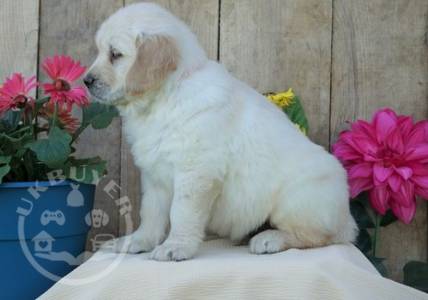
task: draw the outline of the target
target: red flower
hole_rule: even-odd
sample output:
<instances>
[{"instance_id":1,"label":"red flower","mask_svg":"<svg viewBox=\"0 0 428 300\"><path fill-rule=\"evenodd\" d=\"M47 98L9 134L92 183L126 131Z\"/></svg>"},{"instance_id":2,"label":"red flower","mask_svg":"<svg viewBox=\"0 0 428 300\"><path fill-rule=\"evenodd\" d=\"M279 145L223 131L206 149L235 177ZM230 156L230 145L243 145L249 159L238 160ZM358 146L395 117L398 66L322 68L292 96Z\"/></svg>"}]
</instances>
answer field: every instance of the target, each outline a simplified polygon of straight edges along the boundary
<instances>
[{"instance_id":1,"label":"red flower","mask_svg":"<svg viewBox=\"0 0 428 300\"><path fill-rule=\"evenodd\" d=\"M65 105L58 105L57 112L57 119L61 126L61 127L67 131L72 134L79 128L80 124L78 118L73 117L72 112L72 107ZM52 118L54 114L54 104L53 102L49 102L44 105L42 110L41 111L42 116L46 117L47 118Z\"/></svg>"},{"instance_id":2,"label":"red flower","mask_svg":"<svg viewBox=\"0 0 428 300\"><path fill-rule=\"evenodd\" d=\"M410 116L397 116L395 112L390 109L383 109L376 112L371 122L359 120L352 124L351 129L341 133L337 142L333 147L333 153L343 164L347 170L352 197L356 197L361 192L368 191L371 206L383 216L389 208L403 223L410 223L415 214L416 208L415 195L428 199L428 121L422 121L415 124Z\"/></svg>"},{"instance_id":3,"label":"red flower","mask_svg":"<svg viewBox=\"0 0 428 300\"><path fill-rule=\"evenodd\" d=\"M81 63L73 60L70 56L53 56L55 57L46 58L42 64L42 68L53 81L50 83L44 83L43 86L45 93L49 94L53 103L66 104L69 108L74 104L81 106L88 104L88 98L86 89L82 86L73 86L74 81L78 80L87 69L79 64Z\"/></svg>"},{"instance_id":4,"label":"red flower","mask_svg":"<svg viewBox=\"0 0 428 300\"><path fill-rule=\"evenodd\" d=\"M28 100L32 100L29 94L37 85L36 78L35 76L30 77L29 79L25 79L23 75L19 73L15 73L9 78L7 78L3 85L0 88L0 113L3 113L10 109L18 108L24 106Z\"/></svg>"}]
</instances>

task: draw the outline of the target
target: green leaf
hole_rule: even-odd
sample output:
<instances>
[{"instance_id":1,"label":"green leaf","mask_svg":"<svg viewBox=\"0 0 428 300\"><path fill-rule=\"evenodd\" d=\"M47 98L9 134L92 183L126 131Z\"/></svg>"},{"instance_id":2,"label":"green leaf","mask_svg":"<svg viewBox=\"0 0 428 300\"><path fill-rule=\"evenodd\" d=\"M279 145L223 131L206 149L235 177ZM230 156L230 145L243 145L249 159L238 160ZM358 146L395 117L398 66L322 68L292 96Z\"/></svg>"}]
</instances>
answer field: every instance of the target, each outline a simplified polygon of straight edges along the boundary
<instances>
[{"instance_id":1,"label":"green leaf","mask_svg":"<svg viewBox=\"0 0 428 300\"><path fill-rule=\"evenodd\" d=\"M48 138L38 140L29 144L28 146L37 156L37 158L51 168L61 167L68 158L71 151L70 146L71 140L71 136L66 132L57 127L53 127L50 131Z\"/></svg>"},{"instance_id":2,"label":"green leaf","mask_svg":"<svg viewBox=\"0 0 428 300\"><path fill-rule=\"evenodd\" d=\"M391 210L389 210L384 216L383 215L380 224L380 226L385 227L397 221L398 220L396 216L395 216Z\"/></svg>"},{"instance_id":3,"label":"green leaf","mask_svg":"<svg viewBox=\"0 0 428 300\"><path fill-rule=\"evenodd\" d=\"M11 162L12 157L10 156L0 156L0 184L2 183L4 176L5 176L9 173L11 168L10 167L9 163Z\"/></svg>"},{"instance_id":4,"label":"green leaf","mask_svg":"<svg viewBox=\"0 0 428 300\"><path fill-rule=\"evenodd\" d=\"M388 273L387 274L387 270L384 264L383 265L384 258L375 257L371 255L366 255L366 256L379 272L382 276L387 277Z\"/></svg>"},{"instance_id":5,"label":"green leaf","mask_svg":"<svg viewBox=\"0 0 428 300\"><path fill-rule=\"evenodd\" d=\"M12 137L4 133L0 133L0 146L1 152L8 155L17 156L19 151L23 149L27 143L28 143L33 140L33 136L32 136L31 132L25 132L22 136L18 137Z\"/></svg>"},{"instance_id":6,"label":"green leaf","mask_svg":"<svg viewBox=\"0 0 428 300\"><path fill-rule=\"evenodd\" d=\"M3 178L8 174L10 170L10 166L7 164L5 165L0 167L0 183L2 183Z\"/></svg>"},{"instance_id":7,"label":"green leaf","mask_svg":"<svg viewBox=\"0 0 428 300\"><path fill-rule=\"evenodd\" d=\"M96 157L87 159L77 159L71 156L69 160L63 169L63 171L66 177L77 181L86 183L93 184L97 183L100 178L106 174L106 162L101 159L100 157Z\"/></svg>"},{"instance_id":8,"label":"green leaf","mask_svg":"<svg viewBox=\"0 0 428 300\"><path fill-rule=\"evenodd\" d=\"M355 199L350 202L350 205L351 213L357 223L359 228L362 229L370 228L374 228L374 223L366 208L363 203Z\"/></svg>"},{"instance_id":9,"label":"green leaf","mask_svg":"<svg viewBox=\"0 0 428 300\"><path fill-rule=\"evenodd\" d=\"M3 116L1 117L0 122L0 132L10 132L16 129L18 126L22 118L22 110L15 111L11 110L8 110L10 111L5 112Z\"/></svg>"},{"instance_id":10,"label":"green leaf","mask_svg":"<svg viewBox=\"0 0 428 300\"><path fill-rule=\"evenodd\" d=\"M294 123L299 125L300 127L304 129L306 133L308 132L309 128L309 124L299 97L295 96L292 103L284 108L283 110L288 116L290 120Z\"/></svg>"},{"instance_id":11,"label":"green leaf","mask_svg":"<svg viewBox=\"0 0 428 300\"><path fill-rule=\"evenodd\" d=\"M89 106L83 108L82 127L90 125L95 129L100 129L108 127L112 121L114 117L118 116L118 112L115 107L95 102L91 102Z\"/></svg>"},{"instance_id":12,"label":"green leaf","mask_svg":"<svg viewBox=\"0 0 428 300\"><path fill-rule=\"evenodd\" d=\"M360 250L362 252L365 254L369 253L371 251L372 247L372 243L371 238L367 230L365 229L361 229L359 232L359 234L355 243L355 244Z\"/></svg>"},{"instance_id":13,"label":"green leaf","mask_svg":"<svg viewBox=\"0 0 428 300\"><path fill-rule=\"evenodd\" d=\"M422 291L428 292L428 263L416 261L411 261L406 264L403 269L404 274L404 278L403 283L407 285Z\"/></svg>"},{"instance_id":14,"label":"green leaf","mask_svg":"<svg viewBox=\"0 0 428 300\"><path fill-rule=\"evenodd\" d=\"M10 156L0 156L0 165L3 164L9 164L11 160L12 157Z\"/></svg>"}]
</instances>

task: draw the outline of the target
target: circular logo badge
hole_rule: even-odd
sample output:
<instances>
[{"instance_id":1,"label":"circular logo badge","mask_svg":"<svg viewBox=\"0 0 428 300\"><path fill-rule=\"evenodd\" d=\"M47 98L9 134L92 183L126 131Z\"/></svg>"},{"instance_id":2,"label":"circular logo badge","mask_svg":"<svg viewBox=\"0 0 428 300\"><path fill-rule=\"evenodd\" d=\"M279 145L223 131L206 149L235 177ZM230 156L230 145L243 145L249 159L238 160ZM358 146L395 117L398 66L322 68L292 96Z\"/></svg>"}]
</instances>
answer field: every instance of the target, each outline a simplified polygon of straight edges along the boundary
<instances>
[{"instance_id":1,"label":"circular logo badge","mask_svg":"<svg viewBox=\"0 0 428 300\"><path fill-rule=\"evenodd\" d=\"M102 232L102 228L108 225L111 219L107 212L98 208L90 210L85 204L85 197L80 184L73 182L66 183L71 189L65 199L55 199L55 201L63 201L58 208L39 211L34 208L34 202L43 196L43 193L47 193L50 186L40 186L30 187L27 191L30 199L21 198L21 205L17 208L18 220L17 228L20 245L24 255L33 268L43 276L55 282L61 280L61 284L76 285L87 284L98 280L111 273L122 261L131 243L130 235L134 229L131 215L132 206L128 196L118 198L115 194L120 194L121 187L111 180L104 186L103 191L116 205L125 228L125 236L117 239L111 234ZM79 210L87 212L79 224L101 230L102 233L94 235L88 242L89 249L79 253L74 253L67 251L67 247L55 247L56 239L52 236L65 231L74 225L69 226L70 222L76 222L74 217L79 214L74 213ZM103 261L109 261L107 267L103 267L102 271L84 278L71 278L59 276L50 270L41 262L48 262L48 266L55 266L49 269L57 269L65 264L70 270L89 258L92 262ZM36 234L32 232L31 237L26 236L25 227L26 219L30 217L32 229L36 228L41 230ZM64 178L56 178L52 181L50 177L52 187L64 181ZM40 226L34 226L34 220L40 220Z\"/></svg>"}]
</instances>

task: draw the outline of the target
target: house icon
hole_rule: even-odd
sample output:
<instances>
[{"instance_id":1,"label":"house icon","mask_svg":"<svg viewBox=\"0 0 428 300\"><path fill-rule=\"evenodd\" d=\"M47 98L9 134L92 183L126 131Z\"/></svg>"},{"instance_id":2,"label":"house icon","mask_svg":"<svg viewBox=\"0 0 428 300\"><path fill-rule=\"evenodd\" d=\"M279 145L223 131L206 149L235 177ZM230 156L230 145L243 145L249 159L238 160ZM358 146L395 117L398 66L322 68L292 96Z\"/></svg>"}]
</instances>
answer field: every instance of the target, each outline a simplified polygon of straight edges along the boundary
<instances>
[{"instance_id":1,"label":"house icon","mask_svg":"<svg viewBox=\"0 0 428 300\"><path fill-rule=\"evenodd\" d=\"M41 231L41 232L34 237L33 237L32 241L34 245L35 252L51 252L52 250L52 242L56 240L55 239L45 231Z\"/></svg>"}]
</instances>

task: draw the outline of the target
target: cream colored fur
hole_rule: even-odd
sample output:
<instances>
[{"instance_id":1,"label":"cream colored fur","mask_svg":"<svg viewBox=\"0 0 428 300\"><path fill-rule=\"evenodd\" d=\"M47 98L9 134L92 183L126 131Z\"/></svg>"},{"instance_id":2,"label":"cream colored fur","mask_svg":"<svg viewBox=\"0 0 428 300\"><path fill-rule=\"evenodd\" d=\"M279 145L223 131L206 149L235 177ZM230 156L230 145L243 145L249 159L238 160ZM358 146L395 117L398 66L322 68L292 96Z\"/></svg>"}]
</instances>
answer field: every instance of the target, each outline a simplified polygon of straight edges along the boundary
<instances>
[{"instance_id":1,"label":"cream colored fur","mask_svg":"<svg viewBox=\"0 0 428 300\"><path fill-rule=\"evenodd\" d=\"M356 226L349 210L349 196L345 171L337 160L320 146L314 144L297 129L282 112L252 88L235 78L221 65L208 59L194 35L183 22L155 4L141 3L121 9L102 24L96 38L99 54L89 72L97 79L89 87L93 96L100 101L117 105L123 118L123 127L137 166L141 169L143 191L141 213L141 226L131 235L132 243L126 250L130 252L152 251L151 258L158 260L184 260L195 255L207 231L238 242L267 221L274 229L261 232L250 240L250 251L257 254L277 252L295 247L300 248L323 246L334 243L349 243L356 237ZM122 54L117 59L112 59L111 51ZM123 246L124 238L118 240L118 249Z\"/></svg>"}]
</instances>

